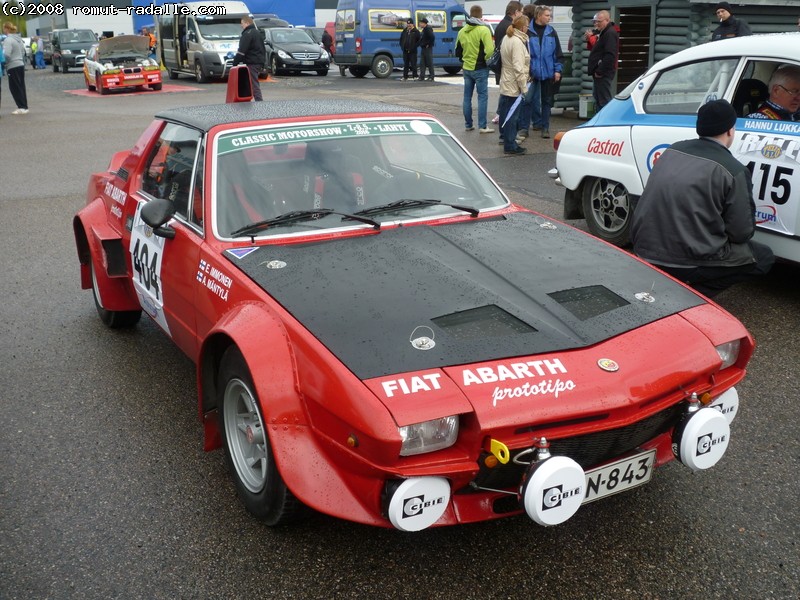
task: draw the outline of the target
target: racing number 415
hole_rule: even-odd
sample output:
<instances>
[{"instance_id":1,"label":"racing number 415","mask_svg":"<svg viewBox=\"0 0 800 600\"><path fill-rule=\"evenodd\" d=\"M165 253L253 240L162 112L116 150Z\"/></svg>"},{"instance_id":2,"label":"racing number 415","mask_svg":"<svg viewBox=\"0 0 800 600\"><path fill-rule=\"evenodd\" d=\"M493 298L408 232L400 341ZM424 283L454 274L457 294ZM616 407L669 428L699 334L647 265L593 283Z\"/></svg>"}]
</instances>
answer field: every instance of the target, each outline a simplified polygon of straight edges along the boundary
<instances>
[{"instance_id":1,"label":"racing number 415","mask_svg":"<svg viewBox=\"0 0 800 600\"><path fill-rule=\"evenodd\" d=\"M141 243L141 240L137 239L132 253L133 257L133 266L135 271L138 275L139 283L145 287L150 293L155 292L155 299L160 299L160 293L159 280L157 268L158 264L158 252L154 250L152 258L149 255L149 246L145 243Z\"/></svg>"},{"instance_id":2,"label":"racing number 415","mask_svg":"<svg viewBox=\"0 0 800 600\"><path fill-rule=\"evenodd\" d=\"M791 193L791 178L794 172L793 169L782 166L775 166L771 175L773 165L766 163L761 163L757 166L760 172L760 183L757 196L761 200L770 200L776 204L784 204L789 200ZM752 176L755 177L756 161L751 161L746 165ZM770 197L766 198L768 183L769 185L771 180L771 188Z\"/></svg>"}]
</instances>

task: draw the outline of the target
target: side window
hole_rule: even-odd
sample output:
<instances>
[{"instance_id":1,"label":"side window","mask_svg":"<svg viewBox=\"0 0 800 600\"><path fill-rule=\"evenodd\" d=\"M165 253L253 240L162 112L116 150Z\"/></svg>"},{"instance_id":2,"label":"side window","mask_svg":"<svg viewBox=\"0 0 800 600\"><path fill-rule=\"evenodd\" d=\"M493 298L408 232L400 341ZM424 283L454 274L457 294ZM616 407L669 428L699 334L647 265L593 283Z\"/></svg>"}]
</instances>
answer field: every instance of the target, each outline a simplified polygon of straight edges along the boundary
<instances>
[{"instance_id":1,"label":"side window","mask_svg":"<svg viewBox=\"0 0 800 600\"><path fill-rule=\"evenodd\" d=\"M685 64L663 72L648 92L644 102L645 111L649 113L664 114L696 114L700 106L710 101L723 98L728 88L739 60L735 58L723 60L711 60Z\"/></svg>"},{"instance_id":2,"label":"side window","mask_svg":"<svg viewBox=\"0 0 800 600\"><path fill-rule=\"evenodd\" d=\"M175 203L176 214L187 220L197 222L196 219L190 219L190 214L194 215L193 206L196 193L192 191L193 174L202 136L199 131L169 122L164 128L148 159L142 179L142 190L153 197L167 199ZM202 170L202 162L197 168L198 172ZM202 205L200 217L202 221Z\"/></svg>"},{"instance_id":3,"label":"side window","mask_svg":"<svg viewBox=\"0 0 800 600\"><path fill-rule=\"evenodd\" d=\"M739 117L747 117L750 113L755 113L769 96L768 84L773 73L782 63L771 61L749 61L744 69L740 80L737 84L736 90L731 102Z\"/></svg>"}]
</instances>

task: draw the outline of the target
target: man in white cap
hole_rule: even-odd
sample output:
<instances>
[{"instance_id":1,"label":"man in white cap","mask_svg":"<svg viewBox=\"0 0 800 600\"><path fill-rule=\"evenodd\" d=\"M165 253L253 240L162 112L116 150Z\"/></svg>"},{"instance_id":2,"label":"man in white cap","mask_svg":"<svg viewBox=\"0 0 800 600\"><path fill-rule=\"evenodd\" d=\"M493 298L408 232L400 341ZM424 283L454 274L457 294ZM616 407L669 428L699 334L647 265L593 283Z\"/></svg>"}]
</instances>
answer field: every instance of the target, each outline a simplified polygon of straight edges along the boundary
<instances>
[{"instance_id":1,"label":"man in white cap","mask_svg":"<svg viewBox=\"0 0 800 600\"><path fill-rule=\"evenodd\" d=\"M703 105L698 111L696 131L700 138L677 142L668 148L655 163L644 191L635 208L631 231L634 253L711 298L733 284L768 273L775 259L770 248L751 239L755 230L755 209L750 171L728 151L734 140L736 117L735 109L725 100L716 100Z\"/></svg>"}]
</instances>

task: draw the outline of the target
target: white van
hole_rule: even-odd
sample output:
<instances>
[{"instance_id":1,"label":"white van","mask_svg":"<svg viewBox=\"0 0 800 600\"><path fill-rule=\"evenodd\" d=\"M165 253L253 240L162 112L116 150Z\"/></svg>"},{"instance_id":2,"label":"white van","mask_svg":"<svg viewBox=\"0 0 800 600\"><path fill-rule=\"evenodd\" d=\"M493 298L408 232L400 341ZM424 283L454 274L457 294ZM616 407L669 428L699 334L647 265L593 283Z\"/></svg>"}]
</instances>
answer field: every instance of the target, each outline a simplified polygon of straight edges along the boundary
<instances>
[{"instance_id":1,"label":"white van","mask_svg":"<svg viewBox=\"0 0 800 600\"><path fill-rule=\"evenodd\" d=\"M240 23L241 18L251 13L245 2L224 0L213 2L185 2L174 4L163 4L164 8L173 7L168 14L157 18L158 55L172 80L182 74L194 76L199 84L214 78L225 78L231 68L234 56L237 50L242 31Z\"/></svg>"}]
</instances>

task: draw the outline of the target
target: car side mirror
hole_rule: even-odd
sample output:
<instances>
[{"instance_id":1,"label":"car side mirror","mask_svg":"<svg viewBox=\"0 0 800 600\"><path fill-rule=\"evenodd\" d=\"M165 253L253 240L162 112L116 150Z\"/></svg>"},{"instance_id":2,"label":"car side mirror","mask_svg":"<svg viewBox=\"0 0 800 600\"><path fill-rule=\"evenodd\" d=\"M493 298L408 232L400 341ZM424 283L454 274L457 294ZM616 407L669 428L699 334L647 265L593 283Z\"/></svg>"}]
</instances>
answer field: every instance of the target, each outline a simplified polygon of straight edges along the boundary
<instances>
[{"instance_id":1,"label":"car side mirror","mask_svg":"<svg viewBox=\"0 0 800 600\"><path fill-rule=\"evenodd\" d=\"M175 229L164 225L175 215L175 208L172 201L165 199L155 199L148 202L142 207L141 214L142 220L153 229L153 233L157 236L169 239L175 238Z\"/></svg>"}]
</instances>

